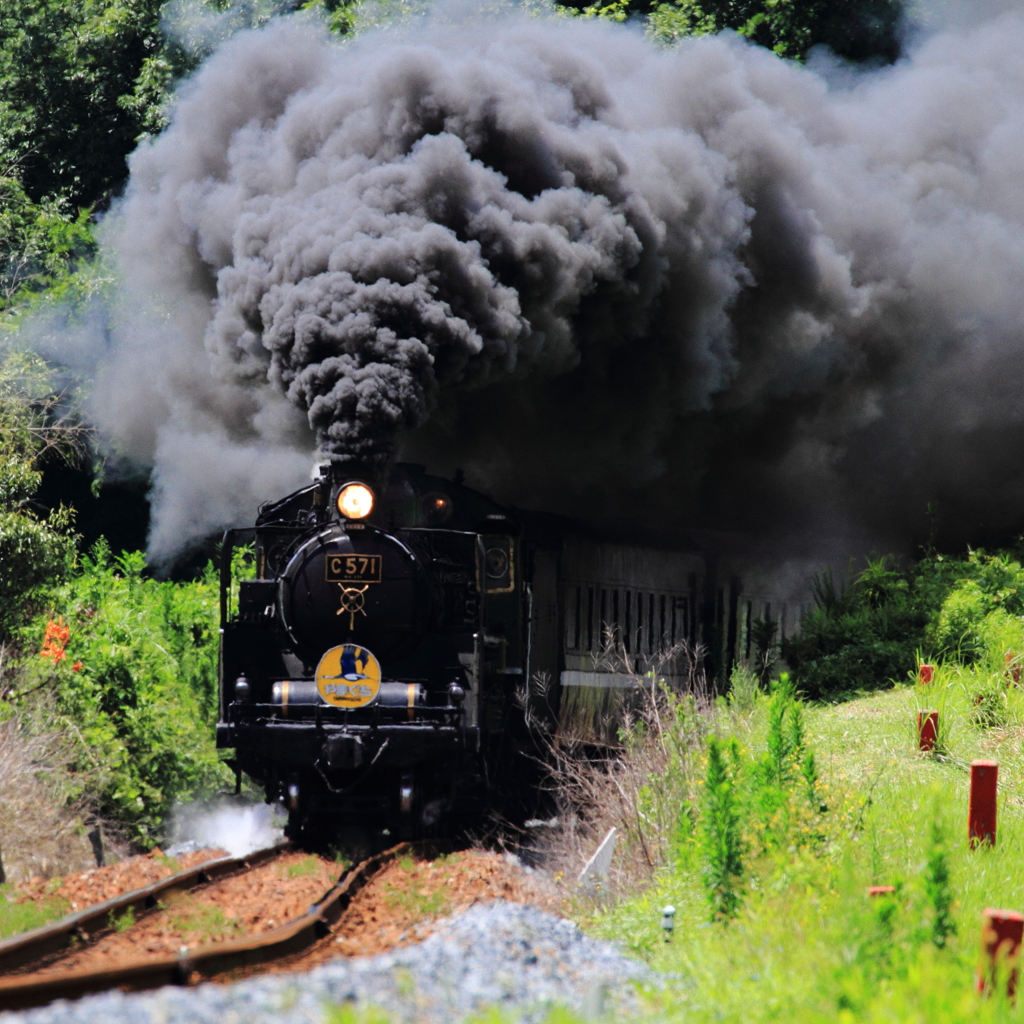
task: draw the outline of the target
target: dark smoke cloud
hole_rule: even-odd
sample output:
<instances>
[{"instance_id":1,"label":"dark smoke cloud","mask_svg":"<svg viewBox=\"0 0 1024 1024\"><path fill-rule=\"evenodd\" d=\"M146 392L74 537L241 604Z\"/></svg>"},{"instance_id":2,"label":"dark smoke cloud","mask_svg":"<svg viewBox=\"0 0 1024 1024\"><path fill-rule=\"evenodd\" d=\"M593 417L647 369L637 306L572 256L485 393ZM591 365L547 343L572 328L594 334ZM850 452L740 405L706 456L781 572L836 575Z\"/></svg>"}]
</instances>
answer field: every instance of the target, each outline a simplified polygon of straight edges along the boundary
<instances>
[{"instance_id":1,"label":"dark smoke cloud","mask_svg":"<svg viewBox=\"0 0 1024 1024\"><path fill-rule=\"evenodd\" d=\"M635 516L661 534L686 526L844 531L852 524L889 539L914 531L927 500L939 500L956 530L1015 527L1024 508L1022 331L1024 327L1024 194L1019 185L1024 136L1024 15L1012 12L920 42L911 60L864 76L801 69L733 38L698 39L666 52L620 26L511 17L458 24L435 19L340 46L310 24L287 20L231 38L181 91L169 130L134 154L129 192L106 234L124 274L124 308L94 394L95 417L122 454L156 469L158 503L152 548L161 555L213 526L251 518L254 501L307 479L315 450L354 464L382 466L398 453L446 470L465 465L471 479L513 500L604 520Z\"/></svg>"}]
</instances>

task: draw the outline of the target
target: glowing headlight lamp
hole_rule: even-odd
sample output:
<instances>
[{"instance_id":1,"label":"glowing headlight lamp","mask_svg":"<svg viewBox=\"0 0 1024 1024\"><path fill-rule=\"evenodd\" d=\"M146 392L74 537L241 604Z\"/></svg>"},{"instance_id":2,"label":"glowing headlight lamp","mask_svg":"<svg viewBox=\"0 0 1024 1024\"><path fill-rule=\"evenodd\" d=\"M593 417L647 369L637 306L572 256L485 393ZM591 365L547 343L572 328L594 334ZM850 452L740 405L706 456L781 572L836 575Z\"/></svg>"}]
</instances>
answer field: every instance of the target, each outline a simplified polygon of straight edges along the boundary
<instances>
[{"instance_id":1,"label":"glowing headlight lamp","mask_svg":"<svg viewBox=\"0 0 1024 1024\"><path fill-rule=\"evenodd\" d=\"M337 507L341 515L348 519L358 520L363 519L370 515L375 505L375 497L371 488L360 482L350 482L341 487L338 493L336 501Z\"/></svg>"}]
</instances>

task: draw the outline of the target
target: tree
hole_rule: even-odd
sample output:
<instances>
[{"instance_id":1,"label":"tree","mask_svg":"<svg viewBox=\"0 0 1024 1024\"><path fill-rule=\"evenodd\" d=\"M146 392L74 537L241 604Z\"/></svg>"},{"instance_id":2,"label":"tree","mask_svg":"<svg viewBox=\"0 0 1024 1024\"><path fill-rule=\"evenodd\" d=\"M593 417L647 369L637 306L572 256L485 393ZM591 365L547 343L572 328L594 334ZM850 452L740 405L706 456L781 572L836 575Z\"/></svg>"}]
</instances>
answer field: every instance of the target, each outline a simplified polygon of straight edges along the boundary
<instances>
[{"instance_id":1,"label":"tree","mask_svg":"<svg viewBox=\"0 0 1024 1024\"><path fill-rule=\"evenodd\" d=\"M46 198L60 198L71 209L91 206L122 183L127 174L126 157L145 128L148 104L131 101L136 98L136 83L147 59L160 51L159 19L162 0L0 0L0 150L6 162L16 164L25 193L34 203Z\"/></svg>"},{"instance_id":2,"label":"tree","mask_svg":"<svg viewBox=\"0 0 1024 1024\"><path fill-rule=\"evenodd\" d=\"M82 443L82 429L60 415L60 399L51 390L47 366L35 355L10 351L0 364L0 638L9 639L13 629L32 613L32 598L43 588L65 576L74 563L76 539L72 531L72 514L63 507L47 516L37 515L30 503L42 477L38 464L43 457L58 453L69 455Z\"/></svg>"},{"instance_id":3,"label":"tree","mask_svg":"<svg viewBox=\"0 0 1024 1024\"><path fill-rule=\"evenodd\" d=\"M903 0L699 0L676 0L670 3L654 3L649 9L652 30L663 39L673 40L688 35L702 34L732 29L783 57L803 59L813 46L824 45L843 58L859 62L870 61L890 63L899 55L899 31L904 9Z\"/></svg>"},{"instance_id":4,"label":"tree","mask_svg":"<svg viewBox=\"0 0 1024 1024\"><path fill-rule=\"evenodd\" d=\"M51 287L80 261L91 256L96 251L87 211L81 211L74 220L66 218L57 202L49 199L37 204L30 200L16 177L0 173L0 312L32 293L36 293Z\"/></svg>"}]
</instances>

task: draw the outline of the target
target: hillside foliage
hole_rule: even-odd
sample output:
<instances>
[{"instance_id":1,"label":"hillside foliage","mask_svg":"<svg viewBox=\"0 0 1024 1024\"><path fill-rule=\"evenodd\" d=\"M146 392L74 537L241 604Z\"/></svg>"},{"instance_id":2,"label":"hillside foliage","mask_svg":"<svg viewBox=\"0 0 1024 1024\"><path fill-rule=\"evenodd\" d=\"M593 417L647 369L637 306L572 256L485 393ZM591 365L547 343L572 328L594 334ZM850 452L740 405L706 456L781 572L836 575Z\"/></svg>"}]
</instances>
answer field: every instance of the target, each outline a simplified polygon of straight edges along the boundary
<instances>
[{"instance_id":1,"label":"hillside foliage","mask_svg":"<svg viewBox=\"0 0 1024 1024\"><path fill-rule=\"evenodd\" d=\"M128 156L142 137L162 131L175 85L195 68L212 44L229 32L299 8L320 14L331 29L343 35L358 30L361 6L352 0L311 0L269 4L229 4L220 0L196 0L192 7L159 0L1 0L0 5L0 311L16 300L51 286L59 272L71 270L95 251L89 220L121 191L128 175ZM682 37L731 29L785 57L801 60L816 46L824 46L851 61L890 62L897 57L903 0L613 0L609 3L575 0L558 8L564 15L643 21L651 34L669 45ZM364 22L374 25L406 10L401 3L377 4ZM203 32L191 31L187 20L201 21L204 15L220 21Z\"/></svg>"}]
</instances>

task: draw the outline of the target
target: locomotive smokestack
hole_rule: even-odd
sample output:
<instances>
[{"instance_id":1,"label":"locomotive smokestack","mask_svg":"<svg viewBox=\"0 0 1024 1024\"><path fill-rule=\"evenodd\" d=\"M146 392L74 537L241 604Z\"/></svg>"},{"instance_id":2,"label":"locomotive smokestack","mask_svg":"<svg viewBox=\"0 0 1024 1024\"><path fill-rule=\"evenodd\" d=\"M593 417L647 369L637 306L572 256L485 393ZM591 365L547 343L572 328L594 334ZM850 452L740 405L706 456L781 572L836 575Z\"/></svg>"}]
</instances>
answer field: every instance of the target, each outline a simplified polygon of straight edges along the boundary
<instances>
[{"instance_id":1,"label":"locomotive smokestack","mask_svg":"<svg viewBox=\"0 0 1024 1024\"><path fill-rule=\"evenodd\" d=\"M365 483L376 489L380 490L386 478L386 465L374 465L355 460L335 459L320 466L320 475L322 479L329 480L332 485L339 486L351 481L357 481Z\"/></svg>"},{"instance_id":2,"label":"locomotive smokestack","mask_svg":"<svg viewBox=\"0 0 1024 1024\"><path fill-rule=\"evenodd\" d=\"M1017 114L1024 106L1024 14L1013 11L924 42L899 66L861 75L798 67L733 37L689 41L668 52L615 25L509 17L480 24L419 23L408 32L369 33L342 47L305 25L285 19L228 41L181 90L169 129L134 155L128 195L105 229L122 267L127 310L99 376L93 414L119 452L156 468L155 553L166 553L194 533L249 515L256 494L275 496L308 471L316 448L338 474L375 480L396 454L443 471L465 465L470 479L507 499L591 517L627 518L670 533L683 525L841 528L843 517L904 537L935 498L948 525L1018 526L1024 501L1024 362L1020 357L1024 257Z\"/></svg>"}]
</instances>

